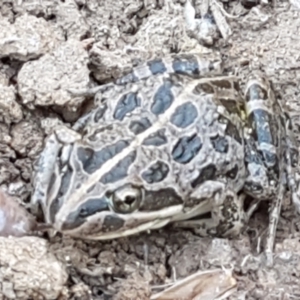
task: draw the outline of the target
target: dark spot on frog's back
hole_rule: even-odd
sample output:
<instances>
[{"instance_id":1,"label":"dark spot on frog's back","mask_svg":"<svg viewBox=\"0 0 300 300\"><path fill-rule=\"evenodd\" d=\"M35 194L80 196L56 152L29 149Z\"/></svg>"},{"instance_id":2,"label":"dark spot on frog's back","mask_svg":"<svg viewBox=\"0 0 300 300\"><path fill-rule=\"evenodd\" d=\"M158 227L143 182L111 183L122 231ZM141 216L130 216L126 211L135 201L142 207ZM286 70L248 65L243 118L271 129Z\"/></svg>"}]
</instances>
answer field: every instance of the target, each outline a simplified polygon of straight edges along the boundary
<instances>
[{"instance_id":1,"label":"dark spot on frog's back","mask_svg":"<svg viewBox=\"0 0 300 300\"><path fill-rule=\"evenodd\" d=\"M142 177L146 182L150 184L160 182L164 180L167 176L169 172L169 166L165 163L161 161L157 161L157 162L151 165L147 170L142 173Z\"/></svg>"},{"instance_id":2,"label":"dark spot on frog's back","mask_svg":"<svg viewBox=\"0 0 300 300\"><path fill-rule=\"evenodd\" d=\"M77 209L70 213L65 221L62 226L63 231L64 230L71 230L76 228L80 226L86 222L88 217L96 214L97 213L104 211L109 211L109 208L107 200L104 196L103 198L93 198L86 201L80 205Z\"/></svg>"},{"instance_id":3,"label":"dark spot on frog's back","mask_svg":"<svg viewBox=\"0 0 300 300\"><path fill-rule=\"evenodd\" d=\"M195 93L196 95L205 93L206 94L212 94L214 93L214 89L212 85L208 83L200 83L196 85L193 91L194 95Z\"/></svg>"},{"instance_id":4,"label":"dark spot on frog's back","mask_svg":"<svg viewBox=\"0 0 300 300\"><path fill-rule=\"evenodd\" d=\"M237 127L228 119L221 115L218 117L218 121L222 124L224 124L226 125L225 134L235 139L238 143L242 144L243 142L241 135Z\"/></svg>"},{"instance_id":5,"label":"dark spot on frog's back","mask_svg":"<svg viewBox=\"0 0 300 300\"><path fill-rule=\"evenodd\" d=\"M132 165L136 158L136 151L132 151L131 153L121 160L107 173L102 177L100 181L104 184L113 183L118 181L124 178L128 175L128 170L131 165Z\"/></svg>"},{"instance_id":6,"label":"dark spot on frog's back","mask_svg":"<svg viewBox=\"0 0 300 300\"><path fill-rule=\"evenodd\" d=\"M212 144L215 150L220 153L227 153L229 148L229 144L226 138L218 135L218 136L210 138Z\"/></svg>"},{"instance_id":7,"label":"dark spot on frog's back","mask_svg":"<svg viewBox=\"0 0 300 300\"><path fill-rule=\"evenodd\" d=\"M174 96L171 89L172 89L173 85L172 81L168 80L165 80L162 86L159 87L153 98L153 103L151 107L151 111L156 115L158 115L162 114L170 107L174 100Z\"/></svg>"},{"instance_id":8,"label":"dark spot on frog's back","mask_svg":"<svg viewBox=\"0 0 300 300\"><path fill-rule=\"evenodd\" d=\"M151 123L148 118L145 117L138 120L131 121L130 125L129 126L130 130L135 134L139 134L143 132L150 127L151 127Z\"/></svg>"},{"instance_id":9,"label":"dark spot on frog's back","mask_svg":"<svg viewBox=\"0 0 300 300\"><path fill-rule=\"evenodd\" d=\"M143 141L143 145L148 146L158 146L156 147L163 145L167 143L167 139L165 135L165 129L162 129L152 134Z\"/></svg>"},{"instance_id":10,"label":"dark spot on frog's back","mask_svg":"<svg viewBox=\"0 0 300 300\"><path fill-rule=\"evenodd\" d=\"M185 128L192 124L194 122L198 115L198 113L197 109L192 103L188 102L183 104L176 108L175 112L172 115L170 121L175 125L180 128Z\"/></svg>"},{"instance_id":11,"label":"dark spot on frog's back","mask_svg":"<svg viewBox=\"0 0 300 300\"><path fill-rule=\"evenodd\" d=\"M175 161L182 164L185 164L189 162L198 154L202 147L202 142L199 136L195 134L194 134L190 136L185 136L179 139L172 151L172 156Z\"/></svg>"},{"instance_id":12,"label":"dark spot on frog's back","mask_svg":"<svg viewBox=\"0 0 300 300\"><path fill-rule=\"evenodd\" d=\"M191 183L192 188L194 188L208 180L213 180L215 177L217 171L215 165L211 164L209 164L201 170L199 176L194 180Z\"/></svg>"},{"instance_id":13,"label":"dark spot on frog's back","mask_svg":"<svg viewBox=\"0 0 300 300\"><path fill-rule=\"evenodd\" d=\"M127 94L122 96L118 102L115 109L114 115L113 117L118 120L122 121L126 115L127 114L135 109L141 105L141 100L137 95L137 93L133 93L131 92Z\"/></svg>"},{"instance_id":14,"label":"dark spot on frog's back","mask_svg":"<svg viewBox=\"0 0 300 300\"><path fill-rule=\"evenodd\" d=\"M227 175L225 176L230 178L232 179L235 179L238 173L239 169L237 165L236 165L224 175Z\"/></svg>"},{"instance_id":15,"label":"dark spot on frog's back","mask_svg":"<svg viewBox=\"0 0 300 300\"><path fill-rule=\"evenodd\" d=\"M93 150L92 148L82 147L78 147L77 151L77 155L79 160L82 164L83 170L89 174L91 174L98 170L104 163L112 158L119 153L129 145L129 141L121 140L116 143L109 145L98 151Z\"/></svg>"},{"instance_id":16,"label":"dark spot on frog's back","mask_svg":"<svg viewBox=\"0 0 300 300\"><path fill-rule=\"evenodd\" d=\"M148 60L147 64L150 70L153 75L165 73L167 70L164 63L163 63L162 59L157 59L149 61Z\"/></svg>"},{"instance_id":17,"label":"dark spot on frog's back","mask_svg":"<svg viewBox=\"0 0 300 300\"><path fill-rule=\"evenodd\" d=\"M199 64L195 56L191 55L183 55L175 57L174 58L172 66L175 73L185 75L194 76L198 76L200 75Z\"/></svg>"}]
</instances>

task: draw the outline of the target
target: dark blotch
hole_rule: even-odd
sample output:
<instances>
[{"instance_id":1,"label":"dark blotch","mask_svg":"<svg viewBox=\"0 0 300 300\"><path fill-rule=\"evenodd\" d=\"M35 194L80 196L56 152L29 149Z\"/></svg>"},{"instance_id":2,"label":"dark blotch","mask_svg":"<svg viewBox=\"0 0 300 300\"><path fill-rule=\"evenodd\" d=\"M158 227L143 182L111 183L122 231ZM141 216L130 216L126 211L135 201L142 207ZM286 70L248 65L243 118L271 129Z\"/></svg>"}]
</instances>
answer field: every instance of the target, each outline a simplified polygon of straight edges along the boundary
<instances>
[{"instance_id":1,"label":"dark blotch","mask_svg":"<svg viewBox=\"0 0 300 300\"><path fill-rule=\"evenodd\" d=\"M49 211L50 211L50 219L54 224L55 220L55 217L57 213L62 205L62 198L67 192L67 191L70 187L70 183L73 172L73 170L69 165L68 167L62 178L60 188L57 196L55 200L51 203ZM56 177L55 173L52 174L47 194L49 195L50 194L51 196L52 192L51 189L56 186L53 185L55 181Z\"/></svg>"},{"instance_id":2,"label":"dark blotch","mask_svg":"<svg viewBox=\"0 0 300 300\"><path fill-rule=\"evenodd\" d=\"M246 94L246 101L248 102L252 100L268 100L268 95L267 91L258 84L252 84L250 88L248 90Z\"/></svg>"},{"instance_id":3,"label":"dark blotch","mask_svg":"<svg viewBox=\"0 0 300 300\"><path fill-rule=\"evenodd\" d=\"M144 118L139 119L141 120L132 121L129 126L130 130L135 134L139 134L143 132L150 127L151 127L151 124L148 118L144 117Z\"/></svg>"},{"instance_id":4,"label":"dark blotch","mask_svg":"<svg viewBox=\"0 0 300 300\"><path fill-rule=\"evenodd\" d=\"M240 85L238 81L234 81L233 83L235 84L233 84L235 91L238 91L239 93L240 89Z\"/></svg>"},{"instance_id":5,"label":"dark blotch","mask_svg":"<svg viewBox=\"0 0 300 300\"><path fill-rule=\"evenodd\" d=\"M178 74L186 75L194 77L200 75L199 65L197 60L195 56L191 55L181 55L183 56L174 57L173 63L172 66L175 73Z\"/></svg>"},{"instance_id":6,"label":"dark blotch","mask_svg":"<svg viewBox=\"0 0 300 300\"><path fill-rule=\"evenodd\" d=\"M211 80L214 85L222 89L230 89L232 86L230 81L225 79L221 80L217 79L213 79Z\"/></svg>"},{"instance_id":7,"label":"dark blotch","mask_svg":"<svg viewBox=\"0 0 300 300\"><path fill-rule=\"evenodd\" d=\"M128 173L127 173L130 166L135 160L136 158L136 151L134 151L117 163L115 167L114 167L107 173L101 178L100 182L102 182L104 184L113 183L118 181L126 177Z\"/></svg>"},{"instance_id":8,"label":"dark blotch","mask_svg":"<svg viewBox=\"0 0 300 300\"><path fill-rule=\"evenodd\" d=\"M274 166L278 163L277 158L277 157L276 153L273 153L269 151L266 150L262 151L264 156L264 158L265 160L269 166Z\"/></svg>"},{"instance_id":9,"label":"dark blotch","mask_svg":"<svg viewBox=\"0 0 300 300\"><path fill-rule=\"evenodd\" d=\"M202 147L202 142L200 138L195 134L191 136L187 136L180 138L176 145L174 147L172 151L172 155L174 160L179 163L184 164L185 164L191 161L198 153Z\"/></svg>"},{"instance_id":10,"label":"dark blotch","mask_svg":"<svg viewBox=\"0 0 300 300\"><path fill-rule=\"evenodd\" d=\"M116 143L105 147L102 149L98 151L94 151L93 149L89 148L79 147L77 150L77 155L83 167L84 171L90 174L94 173L97 170L107 161L113 157L127 147L128 147L129 143L127 141L121 140Z\"/></svg>"},{"instance_id":11,"label":"dark blotch","mask_svg":"<svg viewBox=\"0 0 300 300\"><path fill-rule=\"evenodd\" d=\"M134 111L133 110L141 105L141 100L137 95L137 93L132 93L132 92L122 96L117 105L115 109L114 116L115 119L122 121L126 115L127 114L130 112Z\"/></svg>"},{"instance_id":12,"label":"dark blotch","mask_svg":"<svg viewBox=\"0 0 300 300\"><path fill-rule=\"evenodd\" d=\"M64 195L66 194L68 189L70 188L70 184L71 178L73 174L73 169L72 167L68 165L67 171L64 173L62 178L58 195L59 197Z\"/></svg>"},{"instance_id":13,"label":"dark blotch","mask_svg":"<svg viewBox=\"0 0 300 300\"><path fill-rule=\"evenodd\" d=\"M268 172L270 173L269 179L270 177L270 180L277 180L277 183L280 177L280 171L279 166L280 168L277 158L276 159L277 163L271 167L272 172Z\"/></svg>"},{"instance_id":14,"label":"dark blotch","mask_svg":"<svg viewBox=\"0 0 300 300\"><path fill-rule=\"evenodd\" d=\"M235 139L235 140L241 144L242 144L242 138L236 126L231 122L230 121L227 125L225 132L225 134L230 136Z\"/></svg>"},{"instance_id":15,"label":"dark blotch","mask_svg":"<svg viewBox=\"0 0 300 300\"><path fill-rule=\"evenodd\" d=\"M125 221L123 219L116 215L109 215L105 216L105 217L103 221L102 227L102 231L104 232L109 232L116 231L123 227Z\"/></svg>"},{"instance_id":16,"label":"dark blotch","mask_svg":"<svg viewBox=\"0 0 300 300\"><path fill-rule=\"evenodd\" d=\"M255 109L249 116L249 120L251 123L251 128L255 129L253 131L252 129L254 139L260 144L261 143L266 143L271 144L277 146L278 140L277 142L276 136L278 127L272 115L271 115L266 111L262 109ZM272 129L276 129L276 131L274 130Z\"/></svg>"},{"instance_id":17,"label":"dark blotch","mask_svg":"<svg viewBox=\"0 0 300 300\"><path fill-rule=\"evenodd\" d=\"M158 131L157 132L152 134L143 141L143 145L148 146L160 146L167 143L167 139L165 135L165 129L162 129Z\"/></svg>"},{"instance_id":18,"label":"dark blotch","mask_svg":"<svg viewBox=\"0 0 300 300\"><path fill-rule=\"evenodd\" d=\"M247 164L252 163L254 163L260 165L264 165L261 155L257 152L256 145L255 141L254 141L253 137L249 137L251 138L245 140L245 161Z\"/></svg>"},{"instance_id":19,"label":"dark blotch","mask_svg":"<svg viewBox=\"0 0 300 300\"><path fill-rule=\"evenodd\" d=\"M291 131L293 131L293 127L292 123L291 118L288 114L287 112L283 112L282 116L281 114L280 117L281 125L284 129L285 125L287 129Z\"/></svg>"},{"instance_id":20,"label":"dark blotch","mask_svg":"<svg viewBox=\"0 0 300 300\"><path fill-rule=\"evenodd\" d=\"M220 115L218 119L218 121L222 124L226 124L225 134L228 135L233 138L238 142L241 144L242 144L242 138L239 132L237 127L228 119L223 116Z\"/></svg>"},{"instance_id":21,"label":"dark blotch","mask_svg":"<svg viewBox=\"0 0 300 300\"><path fill-rule=\"evenodd\" d=\"M209 71L213 71L215 68L215 66L213 62L209 62L209 68L208 66Z\"/></svg>"},{"instance_id":22,"label":"dark blotch","mask_svg":"<svg viewBox=\"0 0 300 300\"><path fill-rule=\"evenodd\" d=\"M228 112L236 114L241 115L241 111L245 110L241 103L235 100L227 99L229 98L225 99L219 98L219 100L224 107L225 107Z\"/></svg>"},{"instance_id":23,"label":"dark blotch","mask_svg":"<svg viewBox=\"0 0 300 300\"><path fill-rule=\"evenodd\" d=\"M204 167L201 171L199 176L194 180L191 183L192 188L194 188L208 180L212 180L215 179L216 171L217 171L215 165L211 164L207 165L209 166Z\"/></svg>"},{"instance_id":24,"label":"dark blotch","mask_svg":"<svg viewBox=\"0 0 300 300\"><path fill-rule=\"evenodd\" d=\"M147 170L142 173L142 177L146 182L150 184L154 183L159 182L166 178L169 172L169 168L167 164L161 161L158 161L150 166L148 170Z\"/></svg>"},{"instance_id":25,"label":"dark blotch","mask_svg":"<svg viewBox=\"0 0 300 300\"><path fill-rule=\"evenodd\" d=\"M263 188L261 184L250 181L246 181L244 185L244 190L249 192L250 193L255 194L259 193L259 194L263 192Z\"/></svg>"},{"instance_id":26,"label":"dark blotch","mask_svg":"<svg viewBox=\"0 0 300 300\"><path fill-rule=\"evenodd\" d=\"M181 197L176 193L174 189L170 188L167 188L162 190L156 191L147 191L146 189L144 196L144 202L143 200L142 205L139 209L139 211L147 212L150 211L155 211L168 207L176 205L179 205L183 203L182 197Z\"/></svg>"},{"instance_id":27,"label":"dark blotch","mask_svg":"<svg viewBox=\"0 0 300 300\"><path fill-rule=\"evenodd\" d=\"M102 198L90 199L79 206L78 209L77 213L79 218L86 218L99 212L104 211L109 211L109 209L106 196Z\"/></svg>"},{"instance_id":28,"label":"dark blotch","mask_svg":"<svg viewBox=\"0 0 300 300\"><path fill-rule=\"evenodd\" d=\"M195 93L196 95L205 93L206 94L212 94L214 93L214 89L212 85L208 83L200 83L198 84L197 84L193 91L194 95Z\"/></svg>"},{"instance_id":29,"label":"dark blotch","mask_svg":"<svg viewBox=\"0 0 300 300\"><path fill-rule=\"evenodd\" d=\"M227 175L225 176L230 178L232 179L235 179L237 175L239 170L237 165L236 165L224 175Z\"/></svg>"},{"instance_id":30,"label":"dark blotch","mask_svg":"<svg viewBox=\"0 0 300 300\"><path fill-rule=\"evenodd\" d=\"M109 207L107 201L107 200L104 196L103 198L91 199L88 200L83 203L74 211L69 214L65 222L63 223L62 228L64 230L71 230L76 228L80 226L84 223L86 222L88 217L100 212L105 211L109 211Z\"/></svg>"},{"instance_id":31,"label":"dark blotch","mask_svg":"<svg viewBox=\"0 0 300 300\"><path fill-rule=\"evenodd\" d=\"M149 61L148 60L147 64L150 70L153 75L160 74L161 74L167 71L165 65L161 59L157 59Z\"/></svg>"},{"instance_id":32,"label":"dark blotch","mask_svg":"<svg viewBox=\"0 0 300 300\"><path fill-rule=\"evenodd\" d=\"M213 16L211 13L206 13L203 15L203 19L211 23L212 24L216 24Z\"/></svg>"},{"instance_id":33,"label":"dark blotch","mask_svg":"<svg viewBox=\"0 0 300 300\"><path fill-rule=\"evenodd\" d=\"M250 9L257 5L259 2L260 1L254 0L243 0L242 2L241 0L241 4L247 9Z\"/></svg>"},{"instance_id":34,"label":"dark blotch","mask_svg":"<svg viewBox=\"0 0 300 300\"><path fill-rule=\"evenodd\" d=\"M297 149L295 148L291 148L290 147L289 152L291 159L291 166L295 168L297 168L298 164L299 157L299 153Z\"/></svg>"},{"instance_id":35,"label":"dark blotch","mask_svg":"<svg viewBox=\"0 0 300 300\"><path fill-rule=\"evenodd\" d=\"M58 197L56 198L52 201L49 209L50 215L50 219L53 224L55 221L55 217L57 213L61 207L63 203L61 197Z\"/></svg>"},{"instance_id":36,"label":"dark blotch","mask_svg":"<svg viewBox=\"0 0 300 300\"><path fill-rule=\"evenodd\" d=\"M175 111L171 117L171 123L172 123L178 127L183 128L185 128L192 124L194 122L198 115L197 108L191 103L189 102L177 107Z\"/></svg>"},{"instance_id":37,"label":"dark blotch","mask_svg":"<svg viewBox=\"0 0 300 300\"><path fill-rule=\"evenodd\" d=\"M211 137L210 139L214 148L217 152L223 153L227 153L228 152L229 144L227 139L225 138L227 137L217 136L215 137Z\"/></svg>"},{"instance_id":38,"label":"dark blotch","mask_svg":"<svg viewBox=\"0 0 300 300\"><path fill-rule=\"evenodd\" d=\"M174 100L174 96L171 90L172 86L173 88L173 83L169 80L165 80L162 86L160 86L153 98L154 101L151 107L151 111L156 115L162 114L170 107Z\"/></svg>"},{"instance_id":39,"label":"dark blotch","mask_svg":"<svg viewBox=\"0 0 300 300\"><path fill-rule=\"evenodd\" d=\"M102 118L104 114L107 109L107 104L105 103L103 104L98 108L94 114L94 122L97 123L98 123L101 118Z\"/></svg>"}]
</instances>

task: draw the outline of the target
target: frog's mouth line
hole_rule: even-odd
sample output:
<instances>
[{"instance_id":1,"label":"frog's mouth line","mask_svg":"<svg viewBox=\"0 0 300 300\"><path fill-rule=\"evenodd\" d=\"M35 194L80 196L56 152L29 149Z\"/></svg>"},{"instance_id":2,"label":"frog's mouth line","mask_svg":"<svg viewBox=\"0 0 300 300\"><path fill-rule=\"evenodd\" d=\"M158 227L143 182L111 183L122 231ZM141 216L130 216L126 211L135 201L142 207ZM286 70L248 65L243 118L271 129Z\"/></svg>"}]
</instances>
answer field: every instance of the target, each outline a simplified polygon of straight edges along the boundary
<instances>
[{"instance_id":1,"label":"frog's mouth line","mask_svg":"<svg viewBox=\"0 0 300 300\"><path fill-rule=\"evenodd\" d=\"M102 234L98 236L91 235L93 236L86 236L86 239L91 240L110 240L129 236L133 235L150 230L158 229L163 227L167 225L171 220L172 218L170 217L162 220L156 220L148 222L131 229L127 229L123 231L114 232L108 233L100 233ZM82 240L83 235L79 235L79 236Z\"/></svg>"},{"instance_id":2,"label":"frog's mouth line","mask_svg":"<svg viewBox=\"0 0 300 300\"><path fill-rule=\"evenodd\" d=\"M56 226L56 230L61 232L67 235L80 237L81 239L96 240L107 240L114 239L136 234L144 231L161 228L167 224L172 220L175 215L182 213L183 209L183 205L177 205L175 206L166 208L159 211L151 212L137 212L130 214L125 215L112 213L112 212L102 213L101 218L102 223L97 229L97 224L99 224L99 215L95 215L90 217L88 221L84 223L80 226L73 229L67 230L61 230L63 227L63 222L57 223ZM115 230L111 229L110 231L107 225L108 230L105 232L103 221L104 221L105 217L109 217L114 218L121 220L123 224ZM91 229L91 224L96 224L94 232Z\"/></svg>"},{"instance_id":3,"label":"frog's mouth line","mask_svg":"<svg viewBox=\"0 0 300 300\"><path fill-rule=\"evenodd\" d=\"M106 216L115 216L123 220L125 224L114 231L113 230L106 232L100 226L98 232L89 230L89 227L93 220L92 219L78 227L71 230L62 230L63 234L80 237L81 239L96 240L109 240L128 236L151 230L155 230L161 228L174 221L180 221L188 219L207 213L208 209L210 205L209 201L204 201L197 206L185 212L182 205L178 205L170 207L154 212L137 212L126 215L120 215L118 214L112 215L111 212L107 212ZM95 220L94 224L97 224L97 220L100 220L98 215L91 217ZM59 227L63 224L57 224L56 230L61 231Z\"/></svg>"}]
</instances>

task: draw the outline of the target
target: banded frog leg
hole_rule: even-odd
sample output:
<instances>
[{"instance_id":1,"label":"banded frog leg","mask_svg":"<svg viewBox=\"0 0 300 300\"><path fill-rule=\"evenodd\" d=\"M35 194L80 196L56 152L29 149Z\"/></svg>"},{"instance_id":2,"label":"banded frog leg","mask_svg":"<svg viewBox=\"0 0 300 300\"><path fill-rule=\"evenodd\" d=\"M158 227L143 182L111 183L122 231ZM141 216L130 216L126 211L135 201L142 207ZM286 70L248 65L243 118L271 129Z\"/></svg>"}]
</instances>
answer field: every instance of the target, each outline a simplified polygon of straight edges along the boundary
<instances>
[{"instance_id":1,"label":"banded frog leg","mask_svg":"<svg viewBox=\"0 0 300 300\"><path fill-rule=\"evenodd\" d=\"M161 74L175 74L187 76L191 78L202 78L221 75L223 71L223 63L221 59L214 54L202 54L200 55L196 53L184 53L150 60L145 63L135 67L132 71L117 79L113 83L109 83L92 88L88 90L69 90L70 93L75 96L81 96L92 97L99 93L105 93L106 90L118 86L122 86L143 80Z\"/></svg>"},{"instance_id":2,"label":"banded frog leg","mask_svg":"<svg viewBox=\"0 0 300 300\"><path fill-rule=\"evenodd\" d=\"M267 258L267 264L272 266L273 255L272 255L276 232L277 225L280 214L282 202L287 190L290 189L295 207L299 209L299 183L296 179L295 172L298 162L298 150L293 135L290 124L290 119L280 103L276 98L269 82L265 77L260 74L253 74L248 82L245 93L247 118L249 122L248 127L252 129L245 134L246 146L246 163L249 175L245 183L244 192L258 200L271 200L271 209L269 215L269 223L265 251Z\"/></svg>"},{"instance_id":3,"label":"banded frog leg","mask_svg":"<svg viewBox=\"0 0 300 300\"><path fill-rule=\"evenodd\" d=\"M287 147L285 155L286 153L285 159L286 157L287 178L286 180L290 191L292 196L292 201L296 210L299 215L300 213L300 185L299 162L299 157L298 144L295 137L292 126L291 117L285 111L286 129L287 134L286 139L286 143Z\"/></svg>"}]
</instances>

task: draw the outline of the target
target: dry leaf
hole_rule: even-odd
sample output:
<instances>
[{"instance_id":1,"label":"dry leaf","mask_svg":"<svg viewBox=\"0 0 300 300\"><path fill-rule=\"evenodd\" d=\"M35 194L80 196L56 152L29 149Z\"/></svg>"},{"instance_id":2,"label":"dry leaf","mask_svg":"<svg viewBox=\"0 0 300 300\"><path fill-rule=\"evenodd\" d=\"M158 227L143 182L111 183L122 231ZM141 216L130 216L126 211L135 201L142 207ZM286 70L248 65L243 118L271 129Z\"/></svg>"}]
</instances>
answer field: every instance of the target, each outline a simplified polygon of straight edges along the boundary
<instances>
[{"instance_id":1,"label":"dry leaf","mask_svg":"<svg viewBox=\"0 0 300 300\"><path fill-rule=\"evenodd\" d=\"M171 287L159 293L152 296L150 300L218 300L225 299L235 291L236 284L236 280L232 276L231 271L227 270L218 270L201 271L194 274L184 279L177 282Z\"/></svg>"}]
</instances>

